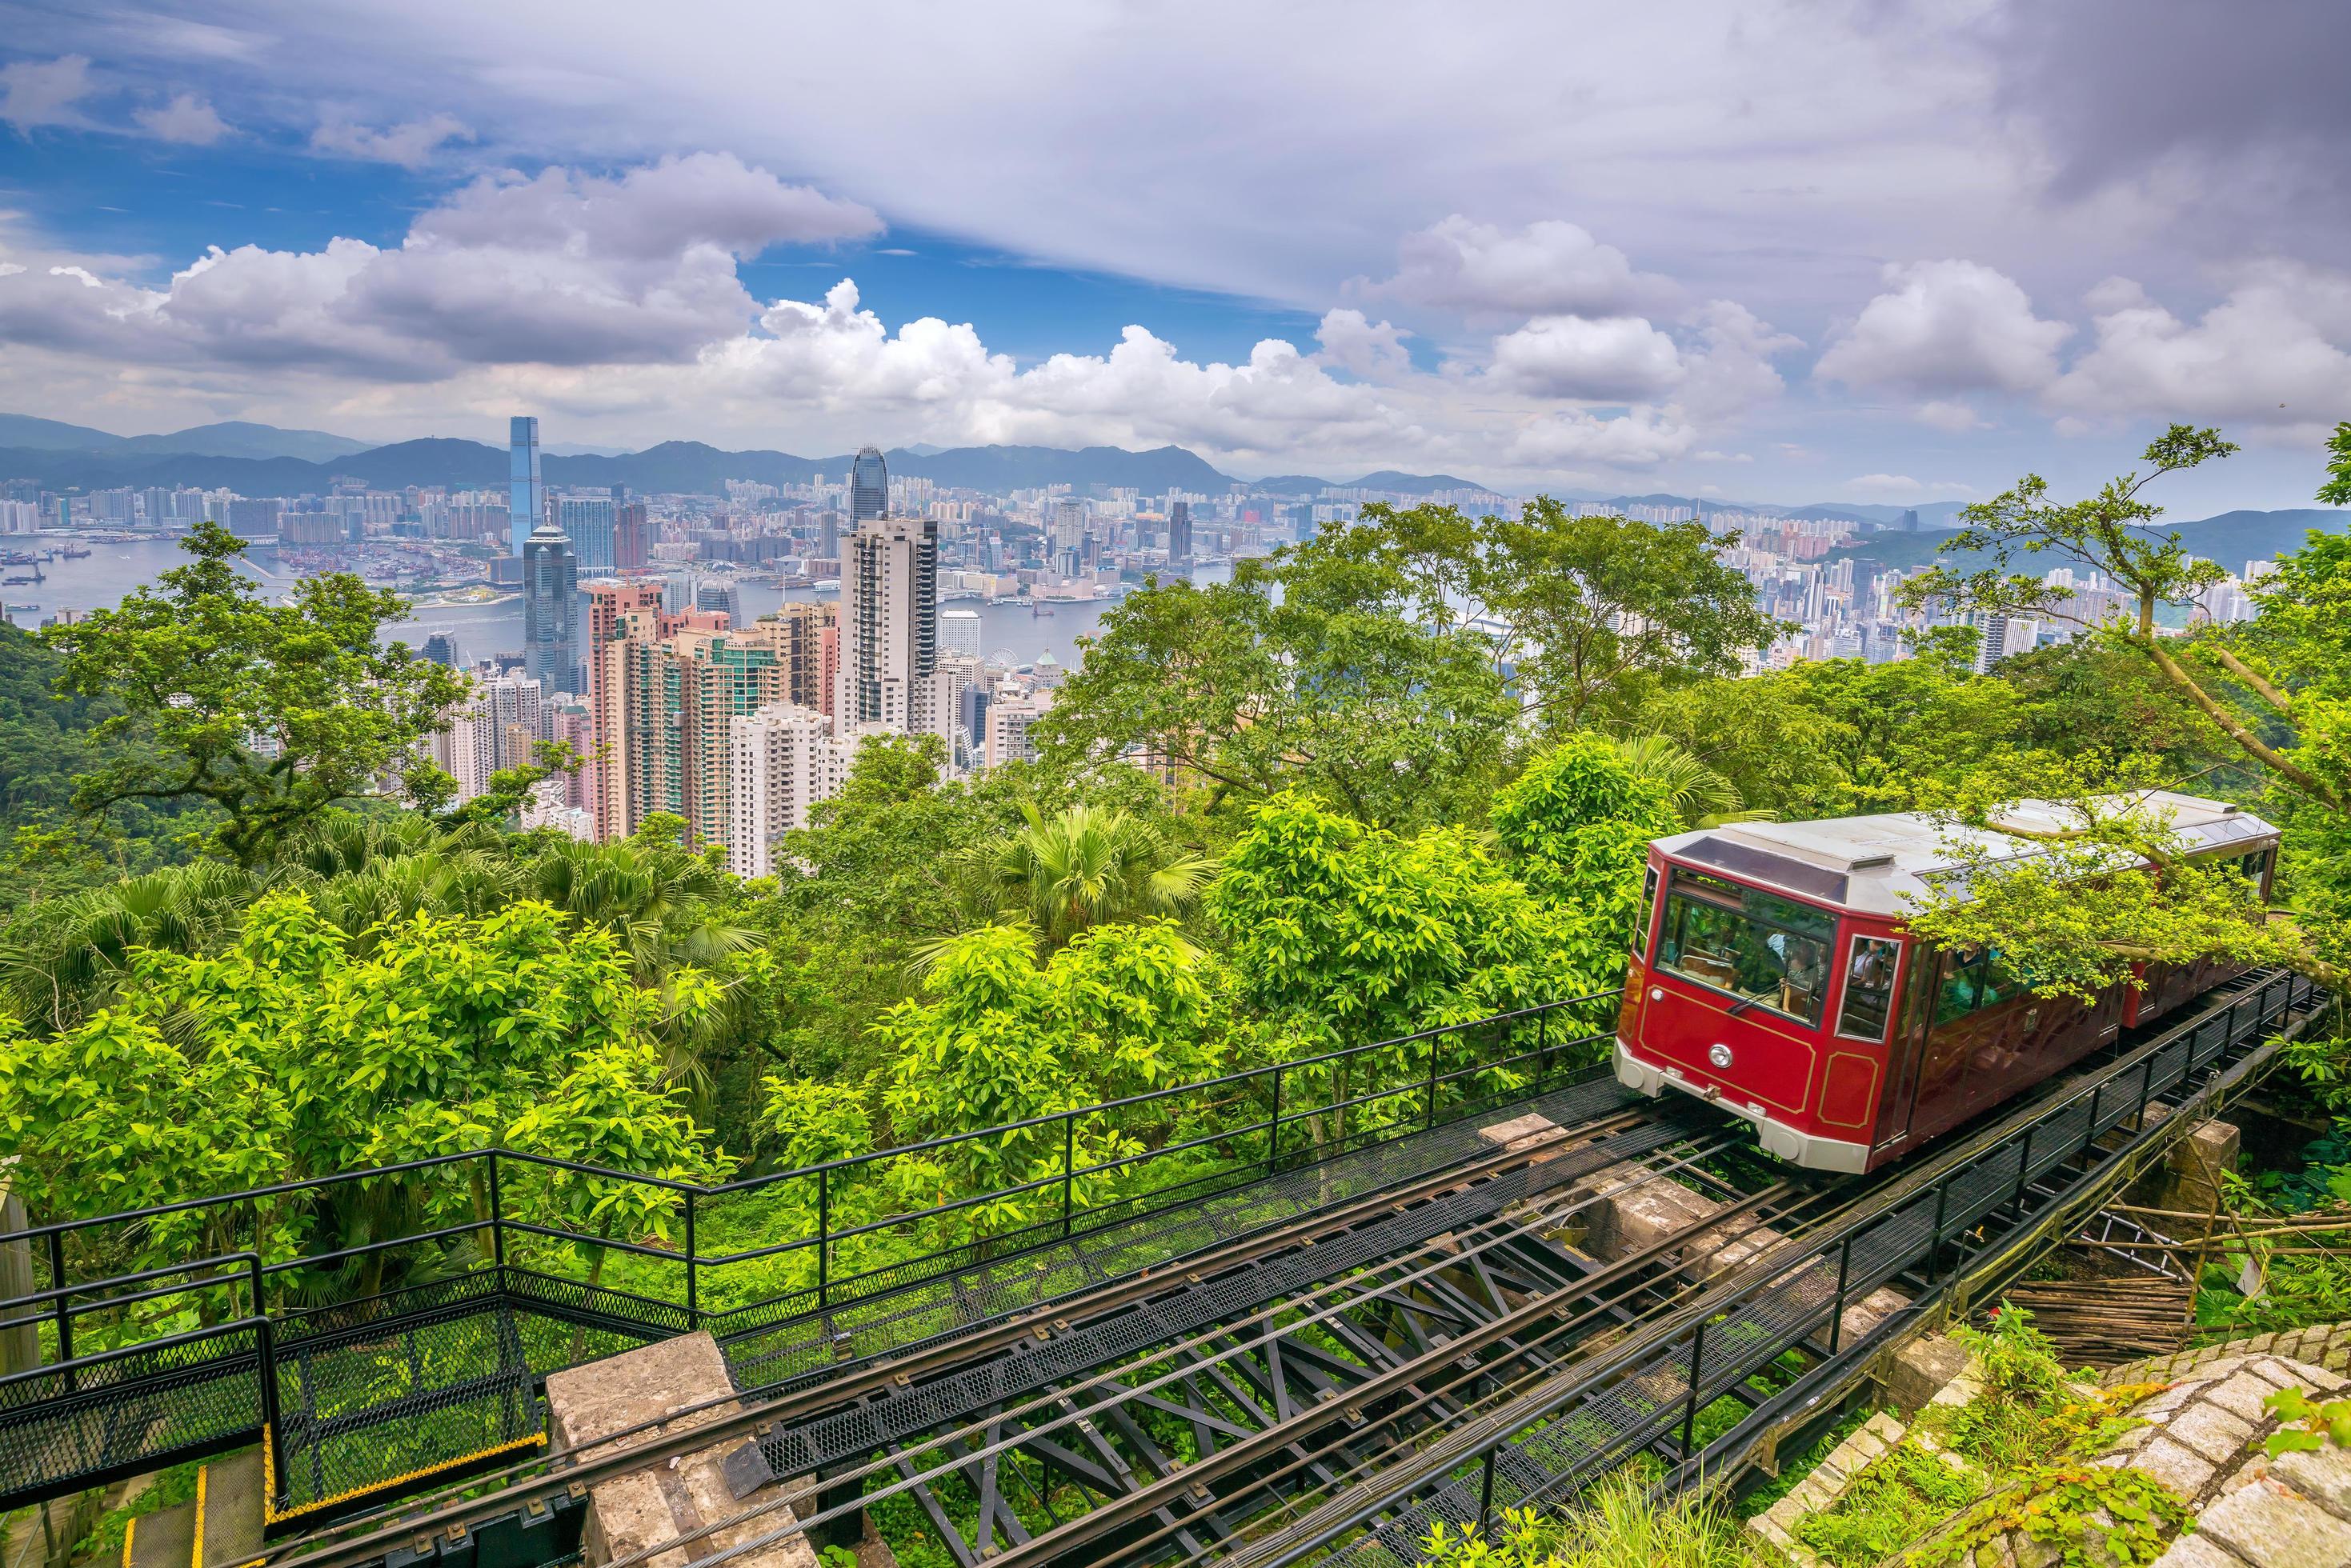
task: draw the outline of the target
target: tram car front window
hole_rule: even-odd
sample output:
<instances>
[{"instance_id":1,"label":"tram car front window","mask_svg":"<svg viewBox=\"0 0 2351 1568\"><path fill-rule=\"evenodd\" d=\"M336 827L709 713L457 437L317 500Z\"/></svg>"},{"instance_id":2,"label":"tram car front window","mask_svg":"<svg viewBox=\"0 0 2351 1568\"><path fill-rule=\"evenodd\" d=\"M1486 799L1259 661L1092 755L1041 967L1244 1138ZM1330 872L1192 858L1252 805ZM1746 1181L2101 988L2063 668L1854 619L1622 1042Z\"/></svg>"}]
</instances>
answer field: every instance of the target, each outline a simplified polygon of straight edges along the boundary
<instances>
[{"instance_id":1,"label":"tram car front window","mask_svg":"<svg viewBox=\"0 0 2351 1568\"><path fill-rule=\"evenodd\" d=\"M1816 1027L1820 1022L1836 922L1834 914L1758 889L1676 867L1666 901L1657 964L1690 981L1739 996L1740 1011L1757 1005Z\"/></svg>"}]
</instances>

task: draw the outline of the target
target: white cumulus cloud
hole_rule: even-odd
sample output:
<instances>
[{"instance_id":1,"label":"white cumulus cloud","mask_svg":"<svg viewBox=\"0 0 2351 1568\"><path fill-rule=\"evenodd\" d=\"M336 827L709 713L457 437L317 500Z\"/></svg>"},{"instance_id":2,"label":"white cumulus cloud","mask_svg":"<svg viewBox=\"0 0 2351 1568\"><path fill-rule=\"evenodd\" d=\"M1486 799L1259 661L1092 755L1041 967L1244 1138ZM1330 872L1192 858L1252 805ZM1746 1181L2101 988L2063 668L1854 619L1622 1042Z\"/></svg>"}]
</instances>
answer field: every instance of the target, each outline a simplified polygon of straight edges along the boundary
<instances>
[{"instance_id":1,"label":"white cumulus cloud","mask_svg":"<svg viewBox=\"0 0 2351 1568\"><path fill-rule=\"evenodd\" d=\"M2134 281L2110 278L2089 294L2095 341L2050 392L2050 402L2072 414L2227 421L2284 427L2329 426L2351 408L2351 275L2273 260L2244 268L2225 297L2192 323L2155 301Z\"/></svg>"},{"instance_id":2,"label":"white cumulus cloud","mask_svg":"<svg viewBox=\"0 0 2351 1568\"><path fill-rule=\"evenodd\" d=\"M208 147L230 133L230 129L208 102L192 93L182 92L174 95L167 104L144 108L134 111L133 119L151 135L163 141Z\"/></svg>"},{"instance_id":3,"label":"white cumulus cloud","mask_svg":"<svg viewBox=\"0 0 2351 1568\"><path fill-rule=\"evenodd\" d=\"M1410 369L1410 356L1402 340L1410 335L1385 320L1374 323L1361 310L1341 306L1326 312L1316 331L1323 360L1359 377L1370 379L1404 372Z\"/></svg>"},{"instance_id":4,"label":"white cumulus cloud","mask_svg":"<svg viewBox=\"0 0 2351 1568\"><path fill-rule=\"evenodd\" d=\"M66 125L81 123L72 108L95 88L90 78L90 58L81 55L66 55L48 61L17 60L0 67L0 119L20 131L44 125Z\"/></svg>"},{"instance_id":5,"label":"white cumulus cloud","mask_svg":"<svg viewBox=\"0 0 2351 1568\"><path fill-rule=\"evenodd\" d=\"M1833 342L1815 366L1815 376L1857 388L1892 389L1928 397L1978 389L2032 394L2048 387L2058 376L2057 348L2074 333L2070 325L2037 317L2023 289L1999 270L1965 259L1889 265L1884 274L1888 288L1870 300L1848 329Z\"/></svg>"},{"instance_id":6,"label":"white cumulus cloud","mask_svg":"<svg viewBox=\"0 0 2351 1568\"><path fill-rule=\"evenodd\" d=\"M1493 340L1489 378L1510 389L1541 397L1603 402L1653 401L1677 387L1687 374L1673 339L1644 318L1618 317L1596 318L1562 316L1540 317Z\"/></svg>"},{"instance_id":7,"label":"white cumulus cloud","mask_svg":"<svg viewBox=\"0 0 2351 1568\"><path fill-rule=\"evenodd\" d=\"M1510 232L1456 214L1400 242L1398 272L1385 280L1359 284L1364 295L1471 314L1524 316L1629 316L1673 298L1677 291L1667 278L1635 271L1623 251L1598 242L1587 230L1573 223L1545 219Z\"/></svg>"}]
</instances>

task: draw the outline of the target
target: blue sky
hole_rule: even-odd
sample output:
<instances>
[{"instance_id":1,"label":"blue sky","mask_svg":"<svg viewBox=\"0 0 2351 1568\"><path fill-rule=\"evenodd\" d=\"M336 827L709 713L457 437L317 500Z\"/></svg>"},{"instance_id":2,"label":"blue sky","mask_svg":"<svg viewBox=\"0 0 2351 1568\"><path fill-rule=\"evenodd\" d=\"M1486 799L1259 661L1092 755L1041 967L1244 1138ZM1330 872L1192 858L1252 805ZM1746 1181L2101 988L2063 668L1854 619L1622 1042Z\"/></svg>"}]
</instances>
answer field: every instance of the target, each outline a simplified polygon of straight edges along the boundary
<instances>
[{"instance_id":1,"label":"blue sky","mask_svg":"<svg viewBox=\"0 0 2351 1568\"><path fill-rule=\"evenodd\" d=\"M815 452L862 441L1185 444L1236 472L1450 470L1514 489L1674 490L1777 502L1977 499L2033 469L2067 486L2113 472L2170 417L2220 424L2247 452L2177 488L2180 506L2306 504L2324 431L2351 413L2351 279L2343 269L2346 107L2325 66L2351 37L2341 6L2282 3L2249 24L2192 3L1695 5L1658 16L1612 7L1502 3L1468 12L1397 4L822 7L716 0L687 12L585 3L236 4L99 12L0 4L0 407L136 432L236 417L379 438L496 430L507 411L538 411L551 441L631 447L676 436Z\"/></svg>"}]
</instances>

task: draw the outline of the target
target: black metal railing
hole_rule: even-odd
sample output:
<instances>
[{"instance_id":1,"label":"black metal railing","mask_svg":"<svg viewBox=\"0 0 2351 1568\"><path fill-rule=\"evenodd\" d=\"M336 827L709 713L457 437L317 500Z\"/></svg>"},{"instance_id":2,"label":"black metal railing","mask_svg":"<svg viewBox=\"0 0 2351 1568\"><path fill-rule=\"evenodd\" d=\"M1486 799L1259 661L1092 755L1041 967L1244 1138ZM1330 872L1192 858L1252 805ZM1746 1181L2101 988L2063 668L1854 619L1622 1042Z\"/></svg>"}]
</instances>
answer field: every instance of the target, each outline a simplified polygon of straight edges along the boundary
<instances>
[{"instance_id":1,"label":"black metal railing","mask_svg":"<svg viewBox=\"0 0 2351 1568\"><path fill-rule=\"evenodd\" d=\"M1499 1509L1555 1507L1644 1451L1674 1455L1694 1477L1702 1456L1694 1438L1701 1413L1786 1351L1809 1345L1834 1360L1855 1354L1844 1324L1848 1309L1900 1276L1924 1281L1926 1293L1851 1338L1874 1344L1917 1318L1952 1282L1947 1255L1962 1238L2026 1198L2035 1181L2076 1164L2087 1184L2157 1134L2146 1119L2150 1103L2186 1085L2208 1093L2231 1054L2309 1011L2318 995L2307 980L2276 973L2139 1047L2032 1110L1938 1154L1865 1210L1768 1254L1752 1272L1576 1372L1462 1425L1370 1483L1334 1497L1296 1525L1232 1554L1245 1568L1277 1568L1309 1558L1379 1565L1417 1562L1419 1543L1441 1520L1450 1531L1489 1524ZM1729 1435L1746 1438L1763 1424L1761 1412Z\"/></svg>"},{"instance_id":2,"label":"black metal railing","mask_svg":"<svg viewBox=\"0 0 2351 1568\"><path fill-rule=\"evenodd\" d=\"M531 1429L536 1381L556 1366L694 1328L745 1336L1177 1206L1520 1097L1592 1061L1614 1014L1614 992L1538 1005L1005 1124L705 1187L502 1147L455 1153L132 1210L37 1225L5 1238L45 1260L47 1288L0 1301L0 1318L38 1315L45 1366L0 1380L0 1507L10 1507L256 1439L270 1445L275 1511L348 1500L365 1487L315 1449L362 1431L372 1409L452 1411L453 1458L509 1449ZM391 1235L266 1256L270 1216L337 1217L340 1203L389 1194L410 1220ZM633 1234L601 1233L564 1222L545 1196L564 1181L636 1192L634 1209L663 1222ZM123 1271L103 1265L171 1229L247 1244ZM188 1400L201 1390L197 1420L116 1419L132 1401ZM1012 1180L978 1181L974 1150L1028 1150ZM421 1450L407 1456L404 1478L444 1468ZM471 1321L487 1313L519 1318L490 1329Z\"/></svg>"}]
</instances>

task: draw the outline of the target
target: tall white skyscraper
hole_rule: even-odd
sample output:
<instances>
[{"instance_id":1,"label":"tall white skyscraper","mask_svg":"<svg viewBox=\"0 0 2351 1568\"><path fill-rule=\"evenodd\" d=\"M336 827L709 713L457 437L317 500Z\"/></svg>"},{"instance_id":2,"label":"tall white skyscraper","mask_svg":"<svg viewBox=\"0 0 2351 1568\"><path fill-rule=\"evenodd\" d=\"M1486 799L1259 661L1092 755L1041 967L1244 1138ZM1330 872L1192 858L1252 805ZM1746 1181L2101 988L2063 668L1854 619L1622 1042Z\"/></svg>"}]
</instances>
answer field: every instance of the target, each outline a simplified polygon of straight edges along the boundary
<instances>
[{"instance_id":1,"label":"tall white skyscraper","mask_svg":"<svg viewBox=\"0 0 2351 1568\"><path fill-rule=\"evenodd\" d=\"M834 715L844 734L861 724L879 723L901 733L932 729L931 676L937 660L937 524L930 519L876 519L862 522L842 548L841 652Z\"/></svg>"},{"instance_id":2,"label":"tall white skyscraper","mask_svg":"<svg viewBox=\"0 0 2351 1568\"><path fill-rule=\"evenodd\" d=\"M514 416L510 421L509 518L513 554L519 558L524 553L524 544L546 515L546 495L542 472L538 419L532 416Z\"/></svg>"}]
</instances>

